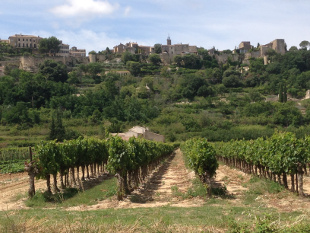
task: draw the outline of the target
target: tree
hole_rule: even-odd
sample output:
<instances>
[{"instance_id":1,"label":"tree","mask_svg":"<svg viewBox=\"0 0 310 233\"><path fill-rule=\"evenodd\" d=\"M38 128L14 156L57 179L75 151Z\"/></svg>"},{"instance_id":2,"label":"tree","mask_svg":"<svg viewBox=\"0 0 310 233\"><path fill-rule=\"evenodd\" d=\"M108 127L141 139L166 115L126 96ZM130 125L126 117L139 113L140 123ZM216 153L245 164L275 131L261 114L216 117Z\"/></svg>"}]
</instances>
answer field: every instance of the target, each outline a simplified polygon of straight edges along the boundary
<instances>
[{"instance_id":1,"label":"tree","mask_svg":"<svg viewBox=\"0 0 310 233\"><path fill-rule=\"evenodd\" d=\"M295 46L291 46L289 50L290 52L297 51L298 51L298 48Z\"/></svg>"},{"instance_id":2,"label":"tree","mask_svg":"<svg viewBox=\"0 0 310 233\"><path fill-rule=\"evenodd\" d=\"M264 61L262 58L256 58L258 59L252 58L254 59L250 59L250 71L256 73L261 73L265 70Z\"/></svg>"},{"instance_id":3,"label":"tree","mask_svg":"<svg viewBox=\"0 0 310 233\"><path fill-rule=\"evenodd\" d=\"M68 78L67 67L63 63L54 61L55 60L45 60L43 64L41 64L39 68L39 72L46 77L47 80L55 81L56 82L65 82Z\"/></svg>"},{"instance_id":4,"label":"tree","mask_svg":"<svg viewBox=\"0 0 310 233\"><path fill-rule=\"evenodd\" d=\"M59 53L61 41L56 38L57 37L52 36L52 37L41 39L39 43L39 49L40 53L46 53L53 54L55 56L58 51Z\"/></svg>"},{"instance_id":5,"label":"tree","mask_svg":"<svg viewBox=\"0 0 310 233\"><path fill-rule=\"evenodd\" d=\"M50 127L50 131L48 139L51 140L63 141L66 137L66 131L64 126L63 126L61 113L58 109L58 111L52 115L52 118Z\"/></svg>"},{"instance_id":6,"label":"tree","mask_svg":"<svg viewBox=\"0 0 310 233\"><path fill-rule=\"evenodd\" d=\"M141 66L139 62L129 61L126 64L126 65L128 69L131 73L134 76L138 76L141 72Z\"/></svg>"},{"instance_id":7,"label":"tree","mask_svg":"<svg viewBox=\"0 0 310 233\"><path fill-rule=\"evenodd\" d=\"M282 83L280 83L279 90L279 102L282 103L283 103L284 98L283 95L283 87Z\"/></svg>"},{"instance_id":8,"label":"tree","mask_svg":"<svg viewBox=\"0 0 310 233\"><path fill-rule=\"evenodd\" d=\"M303 41L298 45L302 48L301 49L307 50L308 47L310 47L310 42L305 40Z\"/></svg>"},{"instance_id":9,"label":"tree","mask_svg":"<svg viewBox=\"0 0 310 233\"><path fill-rule=\"evenodd\" d=\"M127 64L128 61L132 61L139 62L139 55L133 54L131 54L131 53L127 51L123 53L122 56L122 60L124 64Z\"/></svg>"},{"instance_id":10,"label":"tree","mask_svg":"<svg viewBox=\"0 0 310 233\"><path fill-rule=\"evenodd\" d=\"M104 72L104 69L101 63L89 63L87 66L87 73L92 77L90 78L94 79L95 83L97 83L97 84L101 82L101 80L100 73Z\"/></svg>"},{"instance_id":11,"label":"tree","mask_svg":"<svg viewBox=\"0 0 310 233\"><path fill-rule=\"evenodd\" d=\"M154 47L154 52L157 54L161 54L162 52L162 45L160 44L155 44Z\"/></svg>"},{"instance_id":12,"label":"tree","mask_svg":"<svg viewBox=\"0 0 310 233\"><path fill-rule=\"evenodd\" d=\"M243 85L240 79L241 78L235 75L231 75L227 77L224 77L222 81L222 82L224 86L228 88L229 87L235 88L240 87L244 86Z\"/></svg>"},{"instance_id":13,"label":"tree","mask_svg":"<svg viewBox=\"0 0 310 233\"><path fill-rule=\"evenodd\" d=\"M200 57L198 55L192 54L186 54L188 55L181 56L179 55L175 56L174 60L177 65L177 66L192 69L200 69L202 67L202 63Z\"/></svg>"},{"instance_id":14,"label":"tree","mask_svg":"<svg viewBox=\"0 0 310 233\"><path fill-rule=\"evenodd\" d=\"M160 65L161 61L161 59L159 55L157 54L153 54L149 55L149 60L153 65L158 66Z\"/></svg>"}]
</instances>

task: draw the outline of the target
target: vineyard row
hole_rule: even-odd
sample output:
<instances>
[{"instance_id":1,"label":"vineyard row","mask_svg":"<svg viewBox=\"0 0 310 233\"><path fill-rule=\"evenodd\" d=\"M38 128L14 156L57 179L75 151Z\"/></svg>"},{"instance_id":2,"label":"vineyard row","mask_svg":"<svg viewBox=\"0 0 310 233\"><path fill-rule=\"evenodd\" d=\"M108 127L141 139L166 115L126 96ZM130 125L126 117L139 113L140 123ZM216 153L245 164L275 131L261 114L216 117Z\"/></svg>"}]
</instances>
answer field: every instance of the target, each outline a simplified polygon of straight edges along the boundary
<instances>
[{"instance_id":1,"label":"vineyard row","mask_svg":"<svg viewBox=\"0 0 310 233\"><path fill-rule=\"evenodd\" d=\"M297 192L300 196L304 196L303 189L303 174L307 172L306 167L309 163L310 157L310 137L306 137L302 139L297 139L293 133L276 133L271 137L266 139L262 138L248 141L243 140L233 141L226 143L216 143L216 150L218 158L226 164L238 168L246 173L253 174L270 179L279 183L288 189L288 176L290 176L291 190L293 192Z\"/></svg>"},{"instance_id":2,"label":"vineyard row","mask_svg":"<svg viewBox=\"0 0 310 233\"><path fill-rule=\"evenodd\" d=\"M170 155L173 151L173 147L167 144L150 141L138 138L130 138L128 142L121 139L117 136L102 140L91 138L85 139L79 138L75 140L66 141L63 143L58 143L55 141L42 142L36 146L36 152L31 162L27 163L25 167L30 177L30 184L29 195L32 196L35 194L34 177L47 179L47 192L52 193L50 181L52 175L54 184L54 192L59 192L57 181L57 174L60 175L61 188L66 188L69 182L69 172L71 177L71 181L74 185L81 184L81 180L85 179L85 174L89 179L89 172L94 177L105 170L116 175L118 182L118 199L121 200L124 195L128 194L142 182L146 177L162 160L166 156ZM82 173L82 177L80 180L79 174L81 168Z\"/></svg>"}]
</instances>

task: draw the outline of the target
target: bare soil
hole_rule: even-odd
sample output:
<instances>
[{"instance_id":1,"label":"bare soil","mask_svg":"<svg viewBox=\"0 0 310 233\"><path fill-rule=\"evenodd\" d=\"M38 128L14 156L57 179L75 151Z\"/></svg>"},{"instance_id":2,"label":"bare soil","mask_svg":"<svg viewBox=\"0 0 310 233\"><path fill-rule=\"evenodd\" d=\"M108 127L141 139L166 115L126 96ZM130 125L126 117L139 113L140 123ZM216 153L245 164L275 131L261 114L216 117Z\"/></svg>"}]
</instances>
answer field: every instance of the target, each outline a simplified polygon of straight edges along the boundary
<instances>
[{"instance_id":1,"label":"bare soil","mask_svg":"<svg viewBox=\"0 0 310 233\"><path fill-rule=\"evenodd\" d=\"M155 171L149 177L146 182L138 189L133 192L122 201L117 201L115 197L99 202L95 205L89 206L84 205L80 206L67 208L67 210L90 210L110 208L129 208L165 206L165 205L181 207L193 207L205 205L206 199L196 197L194 198L182 198L192 186L192 182L196 175L191 171L186 169L181 151L177 150L174 154ZM28 177L27 173L19 173L17 174L0 174L0 210L27 209L23 201L27 199L28 183ZM252 177L238 170L224 165L220 165L213 183L213 187L221 189L225 188L227 190L226 197L232 197L227 200L233 203L241 204L244 194L247 189L244 185ZM275 208L282 212L301 211L308 211L310 204L310 177L307 175L304 179L305 198L301 198L287 191L276 194L261 195L256 199L266 206ZM35 180L36 191L37 190L46 188L46 180Z\"/></svg>"}]
</instances>

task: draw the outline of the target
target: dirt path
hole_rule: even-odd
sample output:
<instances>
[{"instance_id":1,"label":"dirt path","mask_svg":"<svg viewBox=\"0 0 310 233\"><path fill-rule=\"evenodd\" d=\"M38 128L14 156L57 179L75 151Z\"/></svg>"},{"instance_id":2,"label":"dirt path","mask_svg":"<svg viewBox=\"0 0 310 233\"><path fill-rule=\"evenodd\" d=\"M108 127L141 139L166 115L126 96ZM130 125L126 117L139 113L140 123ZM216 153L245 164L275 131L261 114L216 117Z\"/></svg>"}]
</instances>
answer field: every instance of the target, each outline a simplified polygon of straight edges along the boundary
<instances>
[{"instance_id":1,"label":"dirt path","mask_svg":"<svg viewBox=\"0 0 310 233\"><path fill-rule=\"evenodd\" d=\"M184 163L181 151L177 150L173 156L172 156L149 177L148 181L130 195L123 201L118 201L114 198L100 202L96 205L90 206L83 206L68 208L68 210L88 210L110 208L127 208L150 207L155 207L168 205L173 206L185 207L200 206L205 202L199 198L188 199L184 200L180 197L181 193L185 194L188 189L192 187L192 181L195 176L193 172L187 170ZM175 194L177 191L178 195Z\"/></svg>"},{"instance_id":2,"label":"dirt path","mask_svg":"<svg viewBox=\"0 0 310 233\"><path fill-rule=\"evenodd\" d=\"M24 200L26 200L27 194L29 187L28 173L17 173L15 174L0 174L0 211L6 210L17 209L23 209L27 208L24 203ZM36 190L43 189L46 187L46 182L43 180L36 180L35 184L36 188ZM15 200L18 199L17 201Z\"/></svg>"}]
</instances>

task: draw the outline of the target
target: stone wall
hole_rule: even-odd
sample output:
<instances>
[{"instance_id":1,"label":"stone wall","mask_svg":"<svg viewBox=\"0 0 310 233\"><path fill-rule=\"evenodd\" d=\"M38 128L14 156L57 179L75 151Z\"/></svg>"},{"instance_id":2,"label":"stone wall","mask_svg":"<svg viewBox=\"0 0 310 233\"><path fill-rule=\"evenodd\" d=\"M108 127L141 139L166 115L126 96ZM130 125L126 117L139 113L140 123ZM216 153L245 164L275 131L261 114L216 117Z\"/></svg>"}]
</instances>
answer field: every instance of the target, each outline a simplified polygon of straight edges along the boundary
<instances>
[{"instance_id":1,"label":"stone wall","mask_svg":"<svg viewBox=\"0 0 310 233\"><path fill-rule=\"evenodd\" d=\"M3 76L4 74L5 67L8 66L14 68L19 68L20 66L20 57L12 57L14 58L9 58L9 60L4 61L0 61L0 76Z\"/></svg>"},{"instance_id":2,"label":"stone wall","mask_svg":"<svg viewBox=\"0 0 310 233\"><path fill-rule=\"evenodd\" d=\"M221 54L219 55L215 55L216 60L220 63L225 63L229 60L227 59L231 59L233 61L238 61L239 57L239 55L237 54Z\"/></svg>"},{"instance_id":3,"label":"stone wall","mask_svg":"<svg viewBox=\"0 0 310 233\"><path fill-rule=\"evenodd\" d=\"M89 62L91 63L100 62L104 62L106 60L106 56L102 54L89 54Z\"/></svg>"},{"instance_id":4,"label":"stone wall","mask_svg":"<svg viewBox=\"0 0 310 233\"><path fill-rule=\"evenodd\" d=\"M39 68L40 64L44 63L44 61L49 60L53 60L57 62L61 62L67 66L69 67L73 67L79 64L87 64L90 62L89 61L88 57L63 57L59 56L51 57L39 57L27 56L23 56L21 57L20 58L20 64L19 68L30 72L37 72Z\"/></svg>"},{"instance_id":5,"label":"stone wall","mask_svg":"<svg viewBox=\"0 0 310 233\"><path fill-rule=\"evenodd\" d=\"M167 53L164 53L160 54L161 59L164 64L167 65L172 63L173 61L173 57L171 56Z\"/></svg>"}]
</instances>

